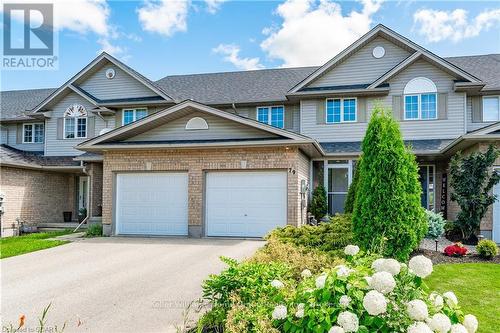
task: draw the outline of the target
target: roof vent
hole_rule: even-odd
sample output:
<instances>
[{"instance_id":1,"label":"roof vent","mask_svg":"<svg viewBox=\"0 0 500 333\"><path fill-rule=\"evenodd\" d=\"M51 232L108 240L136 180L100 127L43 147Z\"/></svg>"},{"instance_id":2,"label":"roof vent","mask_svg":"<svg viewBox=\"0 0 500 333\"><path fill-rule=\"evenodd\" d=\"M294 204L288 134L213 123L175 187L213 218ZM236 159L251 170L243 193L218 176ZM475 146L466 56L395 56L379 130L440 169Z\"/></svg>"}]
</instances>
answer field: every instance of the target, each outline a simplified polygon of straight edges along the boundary
<instances>
[{"instance_id":1,"label":"roof vent","mask_svg":"<svg viewBox=\"0 0 500 333\"><path fill-rule=\"evenodd\" d=\"M192 117L187 123L185 127L186 130L204 130L208 129L208 124L205 119L204 119L200 117Z\"/></svg>"},{"instance_id":2,"label":"roof vent","mask_svg":"<svg viewBox=\"0 0 500 333\"><path fill-rule=\"evenodd\" d=\"M382 46L377 46L373 49L372 53L373 57L379 59L377 58L382 58L385 54L385 48Z\"/></svg>"}]
</instances>

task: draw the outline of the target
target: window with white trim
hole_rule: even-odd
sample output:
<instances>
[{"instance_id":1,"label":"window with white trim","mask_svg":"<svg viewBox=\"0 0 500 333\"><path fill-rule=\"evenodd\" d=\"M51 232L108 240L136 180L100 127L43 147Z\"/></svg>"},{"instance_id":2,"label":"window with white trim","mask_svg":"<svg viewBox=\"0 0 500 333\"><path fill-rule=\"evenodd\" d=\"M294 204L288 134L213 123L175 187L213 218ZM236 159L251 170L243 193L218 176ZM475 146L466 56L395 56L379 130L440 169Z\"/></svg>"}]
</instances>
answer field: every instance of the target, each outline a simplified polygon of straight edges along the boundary
<instances>
[{"instance_id":1,"label":"window with white trim","mask_svg":"<svg viewBox=\"0 0 500 333\"><path fill-rule=\"evenodd\" d=\"M326 99L326 123L357 122L357 98L332 98L330 99Z\"/></svg>"},{"instance_id":2,"label":"window with white trim","mask_svg":"<svg viewBox=\"0 0 500 333\"><path fill-rule=\"evenodd\" d=\"M500 96L484 96L482 100L483 106L483 121L499 121L500 119Z\"/></svg>"},{"instance_id":3,"label":"window with white trim","mask_svg":"<svg viewBox=\"0 0 500 333\"><path fill-rule=\"evenodd\" d=\"M272 126L280 128L284 128L284 106L270 106L266 107L257 107L257 121L268 124Z\"/></svg>"},{"instance_id":4,"label":"window with white trim","mask_svg":"<svg viewBox=\"0 0 500 333\"><path fill-rule=\"evenodd\" d=\"M44 141L44 124L42 123L34 123L32 124L23 124L23 143L43 143Z\"/></svg>"},{"instance_id":5,"label":"window with white trim","mask_svg":"<svg viewBox=\"0 0 500 333\"><path fill-rule=\"evenodd\" d=\"M133 109L124 109L122 110L123 118L123 125L126 125L141 119L147 116L148 112L146 108L137 108Z\"/></svg>"},{"instance_id":6,"label":"window with white trim","mask_svg":"<svg viewBox=\"0 0 500 333\"><path fill-rule=\"evenodd\" d=\"M433 81L427 78L421 77L413 79L407 83L404 89L404 120L426 120L437 119L437 88Z\"/></svg>"},{"instance_id":7,"label":"window with white trim","mask_svg":"<svg viewBox=\"0 0 500 333\"><path fill-rule=\"evenodd\" d=\"M78 104L74 104L67 108L64 114L64 139L87 138L87 112L84 106Z\"/></svg>"}]
</instances>

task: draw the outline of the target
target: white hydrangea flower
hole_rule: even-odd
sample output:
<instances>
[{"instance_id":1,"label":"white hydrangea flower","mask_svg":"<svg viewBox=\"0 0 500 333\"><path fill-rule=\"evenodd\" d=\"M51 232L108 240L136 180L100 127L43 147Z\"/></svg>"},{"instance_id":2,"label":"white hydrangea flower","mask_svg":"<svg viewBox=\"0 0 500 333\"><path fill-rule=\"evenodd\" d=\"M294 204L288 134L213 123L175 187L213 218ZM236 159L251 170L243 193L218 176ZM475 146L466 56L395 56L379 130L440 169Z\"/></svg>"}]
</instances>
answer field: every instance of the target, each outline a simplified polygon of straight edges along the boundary
<instances>
[{"instance_id":1,"label":"white hydrangea flower","mask_svg":"<svg viewBox=\"0 0 500 333\"><path fill-rule=\"evenodd\" d=\"M369 288L371 288L372 278L373 277L367 276L366 275L365 279L367 283Z\"/></svg>"},{"instance_id":2,"label":"white hydrangea flower","mask_svg":"<svg viewBox=\"0 0 500 333\"><path fill-rule=\"evenodd\" d=\"M329 329L328 333L345 333L344 329L342 327L338 326L334 326Z\"/></svg>"},{"instance_id":3,"label":"white hydrangea flower","mask_svg":"<svg viewBox=\"0 0 500 333\"><path fill-rule=\"evenodd\" d=\"M325 287L325 282L326 284L327 275L325 274L321 274L323 275L318 276L315 281L316 288L321 289Z\"/></svg>"},{"instance_id":4,"label":"white hydrangea flower","mask_svg":"<svg viewBox=\"0 0 500 333\"><path fill-rule=\"evenodd\" d=\"M432 331L426 323L422 322L416 322L414 323L408 327L407 332L408 333L433 333Z\"/></svg>"},{"instance_id":5,"label":"white hydrangea flower","mask_svg":"<svg viewBox=\"0 0 500 333\"><path fill-rule=\"evenodd\" d=\"M359 253L360 249L358 246L354 245L347 245L344 250L344 252L346 255L353 256Z\"/></svg>"},{"instance_id":6,"label":"white hydrangea flower","mask_svg":"<svg viewBox=\"0 0 500 333\"><path fill-rule=\"evenodd\" d=\"M287 314L287 310L286 306L282 305L279 305L275 307L272 313L272 318L276 320L282 320L286 318Z\"/></svg>"},{"instance_id":7,"label":"white hydrangea flower","mask_svg":"<svg viewBox=\"0 0 500 333\"><path fill-rule=\"evenodd\" d=\"M345 309L346 308L348 307L351 301L351 298L349 296L345 295L344 295L339 299L339 303L341 307Z\"/></svg>"},{"instance_id":8,"label":"white hydrangea flower","mask_svg":"<svg viewBox=\"0 0 500 333\"><path fill-rule=\"evenodd\" d=\"M275 288L280 289L284 287L284 285L281 281L274 279L276 280L271 281L271 286L273 286Z\"/></svg>"},{"instance_id":9,"label":"white hydrangea flower","mask_svg":"<svg viewBox=\"0 0 500 333\"><path fill-rule=\"evenodd\" d=\"M461 324L455 324L451 326L451 328L450 333L468 333L467 329Z\"/></svg>"},{"instance_id":10,"label":"white hydrangea flower","mask_svg":"<svg viewBox=\"0 0 500 333\"><path fill-rule=\"evenodd\" d=\"M458 300L456 296L452 291L448 291L443 294L443 296L447 304L452 308L456 307L458 304Z\"/></svg>"},{"instance_id":11,"label":"white hydrangea flower","mask_svg":"<svg viewBox=\"0 0 500 333\"><path fill-rule=\"evenodd\" d=\"M469 333L474 333L477 331L478 327L478 322L477 318L474 315L470 314L466 314L464 318L463 324Z\"/></svg>"},{"instance_id":12,"label":"white hydrangea flower","mask_svg":"<svg viewBox=\"0 0 500 333\"><path fill-rule=\"evenodd\" d=\"M443 297L440 295L434 292L429 295L430 302L431 301L435 308L439 310L443 307L444 303Z\"/></svg>"},{"instance_id":13,"label":"white hydrangea flower","mask_svg":"<svg viewBox=\"0 0 500 333\"><path fill-rule=\"evenodd\" d=\"M383 270L382 268L384 264L385 260L384 258L380 258L378 259L377 259L373 262L371 267L377 272L379 272Z\"/></svg>"},{"instance_id":14,"label":"white hydrangea flower","mask_svg":"<svg viewBox=\"0 0 500 333\"><path fill-rule=\"evenodd\" d=\"M352 270L346 266L344 265L339 265L335 267L337 276L340 277L345 277L349 276Z\"/></svg>"},{"instance_id":15,"label":"white hydrangea flower","mask_svg":"<svg viewBox=\"0 0 500 333\"><path fill-rule=\"evenodd\" d=\"M385 313L387 310L387 301L383 294L375 290L371 290L364 296L363 301L363 305L367 312L371 315L376 316Z\"/></svg>"},{"instance_id":16,"label":"white hydrangea flower","mask_svg":"<svg viewBox=\"0 0 500 333\"><path fill-rule=\"evenodd\" d=\"M426 303L421 300L417 299L416 299L407 303L407 312L410 318L417 321L421 321L425 320L428 316L428 309Z\"/></svg>"},{"instance_id":17,"label":"white hydrangea flower","mask_svg":"<svg viewBox=\"0 0 500 333\"><path fill-rule=\"evenodd\" d=\"M438 333L446 333L450 330L451 326L451 322L449 318L445 315L441 313L437 313L430 319L429 323L429 327L434 331Z\"/></svg>"},{"instance_id":18,"label":"white hydrangea flower","mask_svg":"<svg viewBox=\"0 0 500 333\"><path fill-rule=\"evenodd\" d=\"M372 288L384 294L390 293L395 287L396 286L396 282L392 275L390 273L386 272L378 272L374 274L373 274L370 285Z\"/></svg>"},{"instance_id":19,"label":"white hydrangea flower","mask_svg":"<svg viewBox=\"0 0 500 333\"><path fill-rule=\"evenodd\" d=\"M382 267L382 271L388 272L392 274L393 276L399 274L401 268L400 264L397 260L393 259L385 259L383 262Z\"/></svg>"},{"instance_id":20,"label":"white hydrangea flower","mask_svg":"<svg viewBox=\"0 0 500 333\"><path fill-rule=\"evenodd\" d=\"M359 327L359 320L356 314L353 313L348 311L344 311L339 314L337 321L338 324L342 327L345 332L357 332Z\"/></svg>"},{"instance_id":21,"label":"white hydrangea flower","mask_svg":"<svg viewBox=\"0 0 500 333\"><path fill-rule=\"evenodd\" d=\"M307 278L312 276L312 274L310 270L308 269L304 269L301 273L302 278Z\"/></svg>"},{"instance_id":22,"label":"white hydrangea flower","mask_svg":"<svg viewBox=\"0 0 500 333\"><path fill-rule=\"evenodd\" d=\"M431 260L421 255L412 258L409 262L409 267L412 272L417 276L423 278L427 277L428 276L432 273L433 269L433 265Z\"/></svg>"},{"instance_id":23,"label":"white hydrangea flower","mask_svg":"<svg viewBox=\"0 0 500 333\"><path fill-rule=\"evenodd\" d=\"M304 310L305 304L303 303L301 303L297 305L297 310L295 314L296 317L299 318L303 318L304 316Z\"/></svg>"}]
</instances>

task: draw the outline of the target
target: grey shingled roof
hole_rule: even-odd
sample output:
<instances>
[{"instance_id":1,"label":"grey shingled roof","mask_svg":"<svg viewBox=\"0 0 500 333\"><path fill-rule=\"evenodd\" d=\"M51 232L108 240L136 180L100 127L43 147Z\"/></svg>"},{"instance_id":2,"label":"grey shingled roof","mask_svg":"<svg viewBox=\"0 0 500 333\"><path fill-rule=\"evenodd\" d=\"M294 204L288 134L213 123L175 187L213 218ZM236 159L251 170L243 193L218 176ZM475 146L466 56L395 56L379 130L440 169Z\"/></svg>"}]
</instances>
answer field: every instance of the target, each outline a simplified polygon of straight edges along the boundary
<instances>
[{"instance_id":1,"label":"grey shingled roof","mask_svg":"<svg viewBox=\"0 0 500 333\"><path fill-rule=\"evenodd\" d=\"M361 144L360 140L355 142L319 142L326 154L346 154L361 153ZM442 149L454 140L432 139L428 139L426 140L406 140L405 143L407 146L411 146L413 151L419 152L422 151L438 151Z\"/></svg>"},{"instance_id":2,"label":"grey shingled roof","mask_svg":"<svg viewBox=\"0 0 500 333\"><path fill-rule=\"evenodd\" d=\"M57 89L51 88L49 89L18 90L16 91L2 91L0 94L0 120L4 121L7 120L19 120L30 119L22 114L26 111L30 110L39 104L44 99Z\"/></svg>"},{"instance_id":3,"label":"grey shingled roof","mask_svg":"<svg viewBox=\"0 0 500 333\"><path fill-rule=\"evenodd\" d=\"M72 156L43 156L43 152L28 152L16 149L4 144L0 144L0 164L16 165L16 166L36 168L55 166L61 167L62 166L73 166L78 167L80 162L74 161Z\"/></svg>"},{"instance_id":4,"label":"grey shingled roof","mask_svg":"<svg viewBox=\"0 0 500 333\"><path fill-rule=\"evenodd\" d=\"M500 54L490 54L486 55L471 56L451 57L445 58L445 59L455 65L472 74L486 83L486 85L482 90L500 90Z\"/></svg>"},{"instance_id":5,"label":"grey shingled roof","mask_svg":"<svg viewBox=\"0 0 500 333\"><path fill-rule=\"evenodd\" d=\"M295 85L319 67L299 67L297 68L269 69L260 70L229 72L203 74L181 75L168 76L155 82L167 93L179 101L191 99L204 104L220 104L243 103L268 102L286 101L286 93Z\"/></svg>"}]
</instances>

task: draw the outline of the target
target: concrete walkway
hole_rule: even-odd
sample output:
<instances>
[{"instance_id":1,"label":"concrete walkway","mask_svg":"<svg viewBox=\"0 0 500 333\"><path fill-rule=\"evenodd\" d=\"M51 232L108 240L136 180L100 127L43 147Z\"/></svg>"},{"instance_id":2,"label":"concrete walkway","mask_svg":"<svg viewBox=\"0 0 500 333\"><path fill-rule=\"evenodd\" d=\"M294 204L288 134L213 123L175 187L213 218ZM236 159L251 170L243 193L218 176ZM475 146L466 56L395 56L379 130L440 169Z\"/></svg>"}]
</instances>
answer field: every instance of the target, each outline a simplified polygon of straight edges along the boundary
<instances>
[{"instance_id":1,"label":"concrete walkway","mask_svg":"<svg viewBox=\"0 0 500 333\"><path fill-rule=\"evenodd\" d=\"M27 331L34 331L37 326L37 318L48 304L53 303L48 315L47 330L68 323L65 332L175 332L175 327L183 322L183 311L193 301L201 296L201 283L210 273L218 273L224 266L219 259L220 255L240 259L250 256L260 247L264 245L264 241L242 240L158 238L123 238L114 237L85 239L57 247L1 260L1 291L2 325L17 325L19 316L25 314Z\"/></svg>"}]
</instances>

